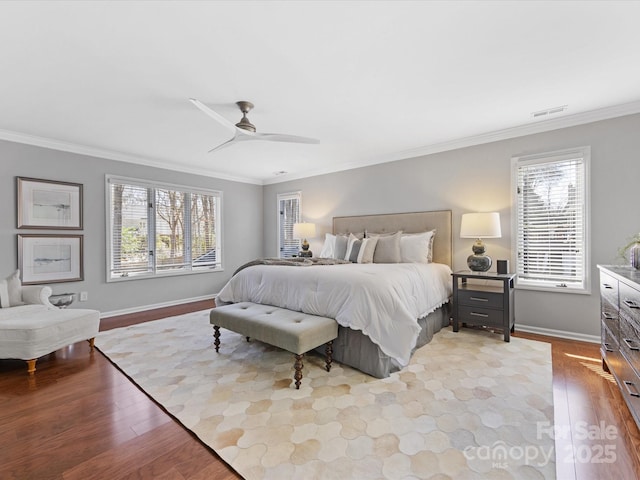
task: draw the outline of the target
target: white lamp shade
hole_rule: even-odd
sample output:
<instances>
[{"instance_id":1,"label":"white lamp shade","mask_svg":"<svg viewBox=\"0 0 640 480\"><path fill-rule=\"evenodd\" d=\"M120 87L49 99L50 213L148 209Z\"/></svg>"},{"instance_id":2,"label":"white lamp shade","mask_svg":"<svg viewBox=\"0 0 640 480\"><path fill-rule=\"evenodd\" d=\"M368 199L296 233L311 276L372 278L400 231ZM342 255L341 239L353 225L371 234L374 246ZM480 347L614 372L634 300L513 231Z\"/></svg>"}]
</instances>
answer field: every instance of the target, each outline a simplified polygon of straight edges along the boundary
<instances>
[{"instance_id":1,"label":"white lamp shade","mask_svg":"<svg viewBox=\"0 0 640 480\"><path fill-rule=\"evenodd\" d=\"M500 238L501 234L500 217L498 212L491 212L489 213L468 213L462 215L460 237L463 238Z\"/></svg>"},{"instance_id":2,"label":"white lamp shade","mask_svg":"<svg viewBox=\"0 0 640 480\"><path fill-rule=\"evenodd\" d=\"M306 239L310 238L315 237L316 233L316 228L315 224L311 223L295 223L293 227L293 237L297 239Z\"/></svg>"}]
</instances>

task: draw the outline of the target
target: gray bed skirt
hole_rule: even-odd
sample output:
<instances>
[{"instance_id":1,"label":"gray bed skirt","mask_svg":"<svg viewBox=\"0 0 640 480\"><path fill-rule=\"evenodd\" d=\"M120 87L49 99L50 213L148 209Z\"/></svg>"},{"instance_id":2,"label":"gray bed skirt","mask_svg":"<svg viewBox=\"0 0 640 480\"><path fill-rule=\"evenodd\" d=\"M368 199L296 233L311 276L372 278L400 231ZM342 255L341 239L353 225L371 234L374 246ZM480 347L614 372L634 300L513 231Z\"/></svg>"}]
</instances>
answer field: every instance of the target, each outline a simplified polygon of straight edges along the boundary
<instances>
[{"instance_id":1,"label":"gray bed skirt","mask_svg":"<svg viewBox=\"0 0 640 480\"><path fill-rule=\"evenodd\" d=\"M333 359L338 362L355 368L376 378L386 378L392 373L401 369L400 365L394 360L382 352L378 346L371 342L367 336L358 331L339 326L338 336L333 343ZM418 320L421 330L414 350L421 347L430 342L434 334L450 324L450 301L425 317ZM324 346L316 348L319 353L324 354Z\"/></svg>"}]
</instances>

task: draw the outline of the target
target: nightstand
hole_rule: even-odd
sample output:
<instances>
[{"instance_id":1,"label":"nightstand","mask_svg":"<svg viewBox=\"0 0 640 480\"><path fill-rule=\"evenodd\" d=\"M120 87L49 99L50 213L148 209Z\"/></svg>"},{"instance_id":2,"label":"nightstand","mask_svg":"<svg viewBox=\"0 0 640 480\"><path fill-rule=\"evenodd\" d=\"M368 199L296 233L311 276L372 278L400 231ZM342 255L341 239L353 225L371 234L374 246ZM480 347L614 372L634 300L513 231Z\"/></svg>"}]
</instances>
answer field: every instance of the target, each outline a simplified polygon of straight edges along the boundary
<instances>
[{"instance_id":1,"label":"nightstand","mask_svg":"<svg viewBox=\"0 0 640 480\"><path fill-rule=\"evenodd\" d=\"M514 286L516 273L501 274L486 272L475 272L466 270L452 273L453 283L453 331L458 333L460 323L465 324L499 328L503 330L505 343L510 341L510 335L514 330ZM473 282L468 282L469 278Z\"/></svg>"}]
</instances>

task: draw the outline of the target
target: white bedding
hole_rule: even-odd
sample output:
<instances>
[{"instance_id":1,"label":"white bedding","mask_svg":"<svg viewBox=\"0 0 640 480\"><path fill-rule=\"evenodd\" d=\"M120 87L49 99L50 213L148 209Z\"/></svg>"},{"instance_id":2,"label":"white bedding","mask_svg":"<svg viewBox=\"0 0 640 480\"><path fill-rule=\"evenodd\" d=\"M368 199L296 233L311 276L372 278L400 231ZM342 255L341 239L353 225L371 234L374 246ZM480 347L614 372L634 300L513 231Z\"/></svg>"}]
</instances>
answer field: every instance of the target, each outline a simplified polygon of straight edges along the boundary
<instances>
[{"instance_id":1,"label":"white bedding","mask_svg":"<svg viewBox=\"0 0 640 480\"><path fill-rule=\"evenodd\" d=\"M220 292L216 298L217 304L247 301L275 306L336 319L340 325L361 331L380 347L383 352L393 358L402 366L407 365L420 329L417 319L425 316L447 302L451 294L451 270L447 265L434 263L427 264L404 263L400 264L352 264L309 266L258 265L246 268L234 276Z\"/></svg>"}]
</instances>

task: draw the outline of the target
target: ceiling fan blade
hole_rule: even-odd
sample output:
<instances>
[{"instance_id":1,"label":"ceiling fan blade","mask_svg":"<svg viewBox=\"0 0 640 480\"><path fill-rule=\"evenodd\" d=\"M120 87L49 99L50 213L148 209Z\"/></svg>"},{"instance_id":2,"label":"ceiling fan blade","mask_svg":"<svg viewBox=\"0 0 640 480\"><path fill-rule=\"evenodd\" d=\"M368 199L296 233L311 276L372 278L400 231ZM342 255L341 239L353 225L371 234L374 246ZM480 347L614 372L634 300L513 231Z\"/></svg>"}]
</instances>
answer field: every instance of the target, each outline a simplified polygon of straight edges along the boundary
<instances>
[{"instance_id":1,"label":"ceiling fan blade","mask_svg":"<svg viewBox=\"0 0 640 480\"><path fill-rule=\"evenodd\" d=\"M260 140L273 141L294 143L315 144L321 143L318 139L306 137L291 135L284 134L264 133L254 133L253 136L256 140Z\"/></svg>"},{"instance_id":2,"label":"ceiling fan blade","mask_svg":"<svg viewBox=\"0 0 640 480\"><path fill-rule=\"evenodd\" d=\"M237 141L242 140L242 137L240 137L234 136L234 137L229 140L228 140L217 146L208 151L208 153L212 153L219 150L223 148L231 145Z\"/></svg>"},{"instance_id":3,"label":"ceiling fan blade","mask_svg":"<svg viewBox=\"0 0 640 480\"><path fill-rule=\"evenodd\" d=\"M231 130L235 132L238 129L235 125L207 106L198 100L194 98L189 98L190 101L198 108L210 117L217 121L219 123Z\"/></svg>"}]
</instances>

